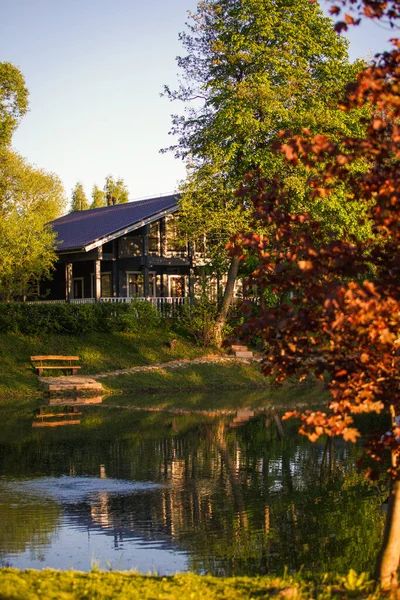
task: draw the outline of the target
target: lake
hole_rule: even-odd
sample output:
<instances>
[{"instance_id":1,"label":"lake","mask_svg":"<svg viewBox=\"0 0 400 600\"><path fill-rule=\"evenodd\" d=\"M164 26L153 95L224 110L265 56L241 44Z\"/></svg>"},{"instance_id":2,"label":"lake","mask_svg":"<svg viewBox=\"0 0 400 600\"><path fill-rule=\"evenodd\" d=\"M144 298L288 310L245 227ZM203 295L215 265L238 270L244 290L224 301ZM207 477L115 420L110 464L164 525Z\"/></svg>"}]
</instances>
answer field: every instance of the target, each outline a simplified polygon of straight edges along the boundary
<instances>
[{"instance_id":1,"label":"lake","mask_svg":"<svg viewBox=\"0 0 400 600\"><path fill-rule=\"evenodd\" d=\"M9 406L0 410L2 426L0 433L0 565L21 568L45 568L89 570L94 567L166 574L189 570L218 575L253 575L294 570L348 572L350 567L359 571L372 570L384 527L380 506L388 491L368 483L354 468L361 449L338 439L311 444L297 433L298 424L292 420L281 421L282 414L295 404L316 403L316 395L304 389L275 397L265 391L199 395L179 394L167 397L113 397L97 404L73 406L63 401L50 406L44 401L40 411ZM364 417L360 425L365 436L375 425L377 415ZM165 410L146 410L151 405Z\"/></svg>"}]
</instances>

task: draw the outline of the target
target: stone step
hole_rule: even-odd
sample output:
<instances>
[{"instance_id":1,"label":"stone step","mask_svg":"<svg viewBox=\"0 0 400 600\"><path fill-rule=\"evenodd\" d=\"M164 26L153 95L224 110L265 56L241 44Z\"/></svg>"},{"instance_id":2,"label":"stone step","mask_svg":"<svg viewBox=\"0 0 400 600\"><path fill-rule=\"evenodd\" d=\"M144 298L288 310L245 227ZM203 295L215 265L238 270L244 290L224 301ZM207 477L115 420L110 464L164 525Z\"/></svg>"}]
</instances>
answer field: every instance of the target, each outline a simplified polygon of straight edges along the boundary
<instances>
[{"instance_id":1,"label":"stone step","mask_svg":"<svg viewBox=\"0 0 400 600\"><path fill-rule=\"evenodd\" d=\"M236 357L239 358L244 358L248 359L253 358L253 352L249 351L236 351Z\"/></svg>"}]
</instances>

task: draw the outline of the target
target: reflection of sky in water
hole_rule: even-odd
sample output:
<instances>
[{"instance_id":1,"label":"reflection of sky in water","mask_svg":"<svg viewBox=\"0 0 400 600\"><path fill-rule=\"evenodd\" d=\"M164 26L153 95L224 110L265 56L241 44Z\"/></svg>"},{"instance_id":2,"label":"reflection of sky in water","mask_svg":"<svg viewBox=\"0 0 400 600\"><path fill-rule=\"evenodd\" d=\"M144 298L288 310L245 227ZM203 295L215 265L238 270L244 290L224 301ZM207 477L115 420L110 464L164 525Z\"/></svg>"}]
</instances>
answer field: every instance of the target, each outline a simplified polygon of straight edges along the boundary
<instances>
[{"instance_id":1,"label":"reflection of sky in water","mask_svg":"<svg viewBox=\"0 0 400 600\"><path fill-rule=\"evenodd\" d=\"M92 477L75 477L63 476L58 478L52 477L13 482L0 481L0 494L2 489L17 500L10 506L18 511L18 507L31 505L34 510L39 499L45 507L50 498L62 506L64 510L60 525L50 534L48 543L28 543L25 552L7 554L2 560L2 564L22 569L29 568L44 568L89 570L95 565L102 569L119 569L126 570L135 569L142 572L156 572L160 574L170 574L188 569L186 553L169 549L164 539L159 541L142 537L135 530L133 521L126 522L109 511L109 500L139 494L148 494L167 486L146 482L132 482L115 479L104 479Z\"/></svg>"},{"instance_id":2,"label":"reflection of sky in water","mask_svg":"<svg viewBox=\"0 0 400 600\"><path fill-rule=\"evenodd\" d=\"M157 545L155 542L147 543L138 539L122 540L114 539L110 536L106 537L101 532L93 532L73 528L64 523L53 536L50 546L34 550L29 549L17 555L8 555L4 562L15 568L24 569L31 568L35 569L50 568L67 570L72 569L88 571L95 565L104 570L129 570L134 569L144 573L155 572L161 575L174 574L188 569L188 558L186 554L162 548L162 543Z\"/></svg>"}]
</instances>

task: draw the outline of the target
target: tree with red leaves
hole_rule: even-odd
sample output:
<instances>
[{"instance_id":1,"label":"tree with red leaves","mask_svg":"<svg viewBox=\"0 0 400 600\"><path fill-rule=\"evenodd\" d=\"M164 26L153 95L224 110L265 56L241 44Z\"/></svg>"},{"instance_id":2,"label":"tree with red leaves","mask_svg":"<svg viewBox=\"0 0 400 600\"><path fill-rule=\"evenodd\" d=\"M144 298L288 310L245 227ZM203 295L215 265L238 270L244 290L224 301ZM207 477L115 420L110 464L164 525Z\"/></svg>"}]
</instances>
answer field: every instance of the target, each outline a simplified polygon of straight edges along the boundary
<instances>
[{"instance_id":1,"label":"tree with red leaves","mask_svg":"<svg viewBox=\"0 0 400 600\"><path fill-rule=\"evenodd\" d=\"M285 300L254 314L250 304L244 306L248 316L242 331L247 335L262 334L267 348L262 367L265 374L281 381L294 374L303 379L312 373L328 382L330 397L326 411L287 413L301 420L300 431L313 442L323 435L336 436L355 442L360 435L354 423L354 415L373 412L387 414L387 428L366 443L363 461L368 478L377 479L385 471L392 479L382 551L377 562L377 577L384 588L397 587L400 555L400 209L400 41L393 39L393 50L377 56L372 64L359 75L357 81L348 87L342 109L347 112L355 107L370 106L371 116L366 123L366 134L361 138L338 135L334 140L324 135L313 135L307 130L295 137L282 133L279 148L291 165L301 163L309 169L311 194L317 200L328 196L337 183L345 181L349 204L356 202L368 206L373 235L366 244L351 238L330 240L319 224L307 214L293 214L292 205L280 177L267 181L254 174L249 175L238 193L254 203L254 231L260 230L260 222L270 230L268 235L247 234L233 240L233 252L252 251L259 257L259 264L251 279L262 290L268 289ZM358 4L350 0L350 8L356 15L346 14L336 27L341 32L350 24L357 24L362 15L375 19L387 19L392 25L400 16L399 1L361 0ZM353 167L360 160L369 166L363 173ZM332 8L332 14L340 14L346 0Z\"/></svg>"}]
</instances>

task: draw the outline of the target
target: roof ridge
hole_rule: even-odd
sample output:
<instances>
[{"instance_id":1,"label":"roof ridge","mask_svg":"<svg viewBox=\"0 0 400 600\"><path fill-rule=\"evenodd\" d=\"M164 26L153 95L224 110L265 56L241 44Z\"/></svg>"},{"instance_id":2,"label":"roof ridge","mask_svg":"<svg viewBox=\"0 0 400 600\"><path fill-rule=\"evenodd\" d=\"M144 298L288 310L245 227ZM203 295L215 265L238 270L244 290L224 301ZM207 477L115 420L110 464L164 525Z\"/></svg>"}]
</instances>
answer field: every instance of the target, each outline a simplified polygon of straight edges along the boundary
<instances>
[{"instance_id":1,"label":"roof ridge","mask_svg":"<svg viewBox=\"0 0 400 600\"><path fill-rule=\"evenodd\" d=\"M170 195L159 196L152 198L143 199L135 200L129 200L125 203L112 205L108 205L84 210L73 211L59 218L63 218L73 214L77 214L82 215L83 213L87 214L96 211L102 211L105 209L114 209L117 207L120 209L133 205L142 204L158 200L166 200L170 198L178 199L179 193L169 194Z\"/></svg>"}]
</instances>

